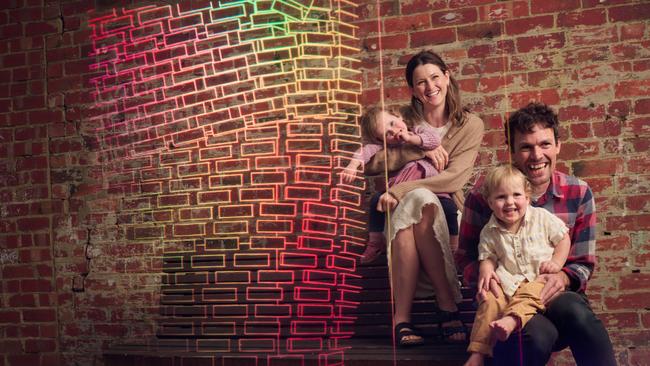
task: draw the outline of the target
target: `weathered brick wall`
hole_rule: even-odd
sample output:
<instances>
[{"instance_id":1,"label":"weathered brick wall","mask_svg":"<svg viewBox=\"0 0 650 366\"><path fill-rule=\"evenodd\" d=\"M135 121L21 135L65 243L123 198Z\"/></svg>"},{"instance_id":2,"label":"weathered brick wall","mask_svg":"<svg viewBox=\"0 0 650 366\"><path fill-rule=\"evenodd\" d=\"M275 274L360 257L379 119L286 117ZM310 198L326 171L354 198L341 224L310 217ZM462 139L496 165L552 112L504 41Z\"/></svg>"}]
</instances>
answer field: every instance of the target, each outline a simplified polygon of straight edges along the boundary
<instances>
[{"instance_id":1,"label":"weathered brick wall","mask_svg":"<svg viewBox=\"0 0 650 366\"><path fill-rule=\"evenodd\" d=\"M609 327L620 364L644 364L650 357L650 305L647 289L650 285L649 203L650 87L650 5L647 1L551 0L502 1L490 0L417 0L409 1L380 1L384 74L383 84L387 103L402 103L409 99L402 72L410 54L427 47L444 55L460 82L464 101L485 120L487 130L477 172L507 158L500 126L506 113L535 98L555 106L563 123L561 169L584 178L594 187L599 210L598 245L599 263L589 289L594 308ZM92 364L98 362L101 349L118 340L153 334L158 285L162 248L135 244L116 247L105 244L124 239L120 231L111 230L121 219L118 202L104 188L103 167L97 165L96 146L89 122L94 101L91 92L90 48L89 10L117 7L127 2L108 1L4 0L0 5L0 258L0 365L54 365L61 355L64 364ZM379 98L379 36L374 1L359 1L359 34L362 50L363 105L375 104ZM556 357L557 364L572 364L567 352ZM186 1L183 6L204 6L206 1Z\"/></svg>"},{"instance_id":2,"label":"weathered brick wall","mask_svg":"<svg viewBox=\"0 0 650 366\"><path fill-rule=\"evenodd\" d=\"M546 102L557 110L562 123L561 138L562 144L559 169L576 175L587 181L595 192L598 211L598 266L587 290L594 309L605 323L613 340L620 364L646 364L650 358L650 290L650 244L648 232L650 228L650 161L648 157L650 134L650 4L646 1L556 0L504 1L480 0L409 0L368 2L359 7L362 46L363 84L362 105L378 104L382 83L379 74L380 61L383 66L383 83L385 102L389 104L407 103L410 97L404 77L404 67L410 56L422 49L431 49L442 55L459 81L464 102L484 120L487 129L477 165L477 173L507 158L502 126L506 114L532 100ZM555 358L558 364L572 364L572 357L566 352ZM378 29L377 14L382 28L381 39Z\"/></svg>"}]
</instances>

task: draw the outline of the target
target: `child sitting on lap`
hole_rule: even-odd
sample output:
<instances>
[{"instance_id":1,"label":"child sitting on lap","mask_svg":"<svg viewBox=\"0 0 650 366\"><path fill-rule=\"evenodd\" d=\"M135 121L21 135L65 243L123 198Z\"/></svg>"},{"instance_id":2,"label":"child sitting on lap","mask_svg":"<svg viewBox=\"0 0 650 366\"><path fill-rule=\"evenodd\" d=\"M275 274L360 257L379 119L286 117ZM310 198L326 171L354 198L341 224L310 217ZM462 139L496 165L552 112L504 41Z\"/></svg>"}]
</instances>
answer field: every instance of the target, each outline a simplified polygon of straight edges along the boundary
<instances>
[{"instance_id":1,"label":"child sitting on lap","mask_svg":"<svg viewBox=\"0 0 650 366\"><path fill-rule=\"evenodd\" d=\"M516 168L510 165L501 165L490 172L485 179L482 193L493 212L491 218L480 233L479 252L480 265L479 269L478 290L479 307L477 311L468 349L471 354L465 366L483 365L485 356L492 356L492 348L496 340L505 341L513 331L519 330L538 312L542 312L545 308L540 299L540 295L545 283L535 280L540 273L555 273L560 271L566 261L570 247L568 230L563 221L544 209L530 206L530 185L525 176ZM490 290L491 279L500 284L498 298Z\"/></svg>"},{"instance_id":2,"label":"child sitting on lap","mask_svg":"<svg viewBox=\"0 0 650 366\"><path fill-rule=\"evenodd\" d=\"M349 183L353 181L362 162L366 165L373 156L383 150L385 141L388 147L411 145L426 151L431 151L439 148L442 136L446 135L449 125L437 129L424 122L413 127L410 107L403 107L399 112L395 110L383 110L377 107L372 107L362 116L360 122L362 133L362 137L366 144L355 153L354 157L342 173L344 182ZM369 214L369 241L361 260L362 264L372 263L387 248L383 232L384 228L385 214L377 210L378 197L384 192L377 192L371 200ZM428 158L409 162L397 172L392 172L388 181L388 188L401 182L436 176L439 172ZM445 215L450 236L450 248L457 248L458 235L457 207L449 193L436 193L439 199Z\"/></svg>"}]
</instances>

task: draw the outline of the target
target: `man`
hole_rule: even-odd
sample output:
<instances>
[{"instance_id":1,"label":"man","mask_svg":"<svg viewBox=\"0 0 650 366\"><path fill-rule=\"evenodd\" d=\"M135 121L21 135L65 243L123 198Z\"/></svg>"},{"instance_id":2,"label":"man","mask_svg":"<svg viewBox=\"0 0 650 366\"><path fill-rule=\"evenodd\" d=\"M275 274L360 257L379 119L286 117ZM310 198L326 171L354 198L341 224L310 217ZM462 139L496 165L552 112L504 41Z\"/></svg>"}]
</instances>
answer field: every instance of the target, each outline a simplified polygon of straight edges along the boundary
<instances>
[{"instance_id":1,"label":"man","mask_svg":"<svg viewBox=\"0 0 650 366\"><path fill-rule=\"evenodd\" d=\"M545 282L540 298L547 308L546 313L535 315L523 328L521 350L518 335L510 337L506 342L499 342L494 349L494 364L499 365L519 365L522 358L524 365L545 365L553 352L569 346L578 365L616 365L614 353L607 331L591 309L584 292L595 265L595 253L596 219L593 195L588 185L578 178L556 171L556 160L560 150L558 117L553 110L542 104L532 103L513 114L508 120L506 127L506 137L509 147L512 161L530 180L533 190L531 205L549 210L564 221L569 229L571 248L566 264L560 272L552 274L543 274L538 277ZM476 281L479 234L482 228L488 221L492 212L479 192L479 183L469 194L465 201L460 231L460 246L456 256L458 268L463 270L465 281L471 283ZM495 294L498 284L493 280L490 286Z\"/></svg>"}]
</instances>

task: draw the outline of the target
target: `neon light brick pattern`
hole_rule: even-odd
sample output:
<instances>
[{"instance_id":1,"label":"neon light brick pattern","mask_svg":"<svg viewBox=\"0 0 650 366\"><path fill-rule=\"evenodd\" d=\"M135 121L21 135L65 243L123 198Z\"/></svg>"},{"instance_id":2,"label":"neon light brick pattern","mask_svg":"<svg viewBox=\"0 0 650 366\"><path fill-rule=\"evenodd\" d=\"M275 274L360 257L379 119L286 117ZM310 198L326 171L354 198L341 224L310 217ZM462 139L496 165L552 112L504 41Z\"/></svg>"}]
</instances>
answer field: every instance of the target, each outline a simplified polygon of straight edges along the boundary
<instances>
[{"instance_id":1,"label":"neon light brick pattern","mask_svg":"<svg viewBox=\"0 0 650 366\"><path fill-rule=\"evenodd\" d=\"M302 364L339 365L344 362L343 341L351 336L359 287L354 284L356 259L361 251L365 229L360 208L364 183L361 177L351 185L342 184L339 173L360 145L357 119L359 112L355 28L351 25L353 4L343 1L219 1L199 9L186 9L187 5L148 6L135 9L115 9L108 14L92 16L92 30L96 110L92 119L101 141L104 170L109 174L109 192L122 196L119 210L129 218L119 223L128 240L162 245L164 251L158 343L176 346L176 351L196 352L220 359L219 364L271 365L278 361Z\"/></svg>"}]
</instances>

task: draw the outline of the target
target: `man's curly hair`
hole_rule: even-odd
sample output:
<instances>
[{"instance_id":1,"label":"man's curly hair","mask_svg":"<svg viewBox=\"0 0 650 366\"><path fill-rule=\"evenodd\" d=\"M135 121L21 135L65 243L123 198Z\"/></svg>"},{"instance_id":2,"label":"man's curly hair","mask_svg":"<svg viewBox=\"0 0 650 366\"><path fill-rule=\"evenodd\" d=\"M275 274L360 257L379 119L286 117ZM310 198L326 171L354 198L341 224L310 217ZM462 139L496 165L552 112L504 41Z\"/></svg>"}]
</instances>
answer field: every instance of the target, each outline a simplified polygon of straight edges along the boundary
<instances>
[{"instance_id":1,"label":"man's curly hair","mask_svg":"<svg viewBox=\"0 0 650 366\"><path fill-rule=\"evenodd\" d=\"M527 106L520 109L515 112L509 117L505 127L505 136L509 146L510 152L514 152L514 136L516 131L523 134L532 132L534 126L538 126L542 128L552 128L554 133L555 143L557 144L559 137L559 124L558 117L554 110L545 104L534 102L530 102Z\"/></svg>"}]
</instances>

